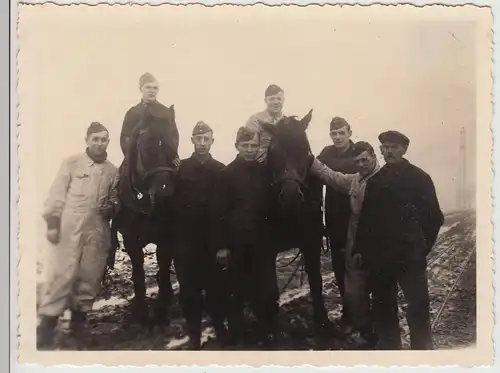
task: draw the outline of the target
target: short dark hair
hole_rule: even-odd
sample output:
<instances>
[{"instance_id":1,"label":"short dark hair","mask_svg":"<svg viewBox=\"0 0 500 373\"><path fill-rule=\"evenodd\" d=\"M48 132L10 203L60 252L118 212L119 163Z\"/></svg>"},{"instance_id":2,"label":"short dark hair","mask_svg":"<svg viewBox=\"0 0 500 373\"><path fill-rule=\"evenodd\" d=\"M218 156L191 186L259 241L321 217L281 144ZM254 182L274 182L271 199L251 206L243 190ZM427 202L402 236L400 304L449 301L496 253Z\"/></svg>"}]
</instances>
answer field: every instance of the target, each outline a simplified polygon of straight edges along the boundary
<instances>
[{"instance_id":1,"label":"short dark hair","mask_svg":"<svg viewBox=\"0 0 500 373\"><path fill-rule=\"evenodd\" d=\"M277 85L273 84L270 84L265 91L265 97L266 97L278 94L278 93L282 92L284 93L283 89Z\"/></svg>"},{"instance_id":2,"label":"short dark hair","mask_svg":"<svg viewBox=\"0 0 500 373\"><path fill-rule=\"evenodd\" d=\"M367 152L371 155L375 155L375 153L374 149L370 143L363 141L359 141L353 145L352 152L353 156L356 157L360 155L365 152Z\"/></svg>"}]
</instances>

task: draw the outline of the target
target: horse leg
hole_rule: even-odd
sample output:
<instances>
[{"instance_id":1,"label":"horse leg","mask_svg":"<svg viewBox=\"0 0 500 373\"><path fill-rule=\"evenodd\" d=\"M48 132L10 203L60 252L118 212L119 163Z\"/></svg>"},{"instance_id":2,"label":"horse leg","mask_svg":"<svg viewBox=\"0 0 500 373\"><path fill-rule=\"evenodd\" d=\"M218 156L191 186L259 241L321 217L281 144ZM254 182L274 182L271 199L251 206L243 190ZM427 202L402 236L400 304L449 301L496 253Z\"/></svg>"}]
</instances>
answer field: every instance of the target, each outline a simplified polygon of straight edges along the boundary
<instances>
[{"instance_id":1,"label":"horse leg","mask_svg":"<svg viewBox=\"0 0 500 373\"><path fill-rule=\"evenodd\" d=\"M167 308L173 304L174 298L174 293L171 281L171 266L173 259L172 251L164 245L157 245L156 252L156 256L158 265L157 280L159 290L154 309L154 317L155 323L160 324L168 323Z\"/></svg>"},{"instance_id":2,"label":"horse leg","mask_svg":"<svg viewBox=\"0 0 500 373\"><path fill-rule=\"evenodd\" d=\"M325 306L323 295L323 283L321 273L321 250L319 245L308 245L303 248L303 252L305 263L305 269L307 274L310 287L310 294L312 299L314 319L315 333L321 335L327 334L333 330L333 324L329 319Z\"/></svg>"},{"instance_id":3,"label":"horse leg","mask_svg":"<svg viewBox=\"0 0 500 373\"><path fill-rule=\"evenodd\" d=\"M132 268L132 279L134 286L133 313L135 319L139 320L142 324L146 324L149 320L149 312L146 300L145 275L144 266L144 254L142 248L137 240L126 239L124 236L124 245L131 260Z\"/></svg>"}]
</instances>

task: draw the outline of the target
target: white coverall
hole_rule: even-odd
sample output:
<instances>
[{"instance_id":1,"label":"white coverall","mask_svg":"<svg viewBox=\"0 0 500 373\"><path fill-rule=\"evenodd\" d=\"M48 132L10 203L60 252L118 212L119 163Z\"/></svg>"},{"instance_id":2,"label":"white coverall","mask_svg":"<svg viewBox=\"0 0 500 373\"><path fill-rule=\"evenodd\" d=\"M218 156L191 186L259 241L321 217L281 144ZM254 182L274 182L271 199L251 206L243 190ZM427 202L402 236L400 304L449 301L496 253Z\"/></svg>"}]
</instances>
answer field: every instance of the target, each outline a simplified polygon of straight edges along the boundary
<instances>
[{"instance_id":1,"label":"white coverall","mask_svg":"<svg viewBox=\"0 0 500 373\"><path fill-rule=\"evenodd\" d=\"M43 216L45 220L55 217L60 217L60 238L58 244L49 246L46 282L43 287L38 311L40 316L61 316L68 307L72 310L87 312L91 310L94 301L100 289L100 285L107 262L107 257L111 247L111 240L109 218L104 216L103 210L112 208L116 200L116 188L118 180L117 168L107 160L102 163L97 163L84 153L70 157L64 161L49 192L49 196L45 203Z\"/></svg>"},{"instance_id":2,"label":"white coverall","mask_svg":"<svg viewBox=\"0 0 500 373\"><path fill-rule=\"evenodd\" d=\"M352 256L352 249L356 233L359 218L365 194L367 180L374 175L381 169L378 163L372 173L364 177L360 173L352 174L344 174L340 172L333 171L320 161L315 158L312 164L310 171L327 185L340 191L349 194L350 200L351 213L348 228L345 252L346 257L345 286L345 296L346 300L351 306L354 322L360 326L367 322L368 312L366 308L365 295L365 274L363 270L355 268Z\"/></svg>"},{"instance_id":3,"label":"white coverall","mask_svg":"<svg viewBox=\"0 0 500 373\"><path fill-rule=\"evenodd\" d=\"M251 116L248 120L245 126L246 127L253 130L258 132L260 135L260 140L259 151L256 158L258 162L264 162L267 158L267 152L271 142L272 136L268 131L263 130L262 126L260 125L260 121L265 122L272 124L276 124L279 120L283 118L283 114L282 113L275 117L270 115L268 111L263 111L258 113Z\"/></svg>"}]
</instances>

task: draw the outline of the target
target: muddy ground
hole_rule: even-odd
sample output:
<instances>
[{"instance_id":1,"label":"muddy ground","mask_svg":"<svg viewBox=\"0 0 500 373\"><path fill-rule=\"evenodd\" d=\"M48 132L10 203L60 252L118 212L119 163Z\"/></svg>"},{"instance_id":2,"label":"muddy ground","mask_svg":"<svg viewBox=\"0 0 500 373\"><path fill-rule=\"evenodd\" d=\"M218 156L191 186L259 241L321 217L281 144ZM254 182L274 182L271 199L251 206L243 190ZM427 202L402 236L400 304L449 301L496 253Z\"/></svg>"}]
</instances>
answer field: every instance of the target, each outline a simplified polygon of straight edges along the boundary
<instances>
[{"instance_id":1,"label":"muddy ground","mask_svg":"<svg viewBox=\"0 0 500 373\"><path fill-rule=\"evenodd\" d=\"M475 215L471 213L448 214L435 247L429 258L428 274L431 303L431 317L434 329L434 342L437 349L464 347L474 343L476 336L476 304ZM89 316L89 329L77 342L68 331L69 312L65 314L60 323L56 343L56 349L72 350L76 349L93 350L163 350L183 348L187 341L183 328L183 320L179 307L175 305L171 311L172 322L169 326L156 328L152 330L130 323L130 301L132 297L131 266L128 256L122 251L118 251L115 269L109 273L109 280L94 306L94 310ZM278 349L310 350L318 348L312 334L312 310L308 293L309 289L306 274L298 270L282 293L280 322L285 336ZM326 305L332 320L340 316L340 298L337 286L333 281L330 253L325 253L322 258L322 268ZM157 291L155 276L157 269L154 252L154 246L146 247L145 267L147 280L148 296L153 300ZM280 289L285 287L296 268L298 261L286 266L295 256L296 251L291 251L278 259ZM406 306L401 293L400 316L404 347L408 348L409 332L404 313ZM353 349L358 347L351 340L333 341L322 345L320 349ZM206 349L214 348L213 333L205 319L203 336ZM172 279L176 289L175 275Z\"/></svg>"}]
</instances>

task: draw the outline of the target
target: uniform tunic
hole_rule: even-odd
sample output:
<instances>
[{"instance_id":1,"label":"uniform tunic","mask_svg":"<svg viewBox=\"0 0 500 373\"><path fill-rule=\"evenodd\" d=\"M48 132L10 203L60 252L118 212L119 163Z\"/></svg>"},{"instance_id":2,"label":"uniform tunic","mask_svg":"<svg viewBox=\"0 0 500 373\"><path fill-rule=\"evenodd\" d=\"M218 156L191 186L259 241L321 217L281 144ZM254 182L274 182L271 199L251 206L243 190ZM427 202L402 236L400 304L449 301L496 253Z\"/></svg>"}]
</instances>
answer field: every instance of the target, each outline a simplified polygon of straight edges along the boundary
<instances>
[{"instance_id":1,"label":"uniform tunic","mask_svg":"<svg viewBox=\"0 0 500 373\"><path fill-rule=\"evenodd\" d=\"M103 215L102 211L112 209L116 200L117 168L108 161L96 163L85 153L70 157L64 161L51 187L48 198L45 203L43 217L47 221L60 219L60 239L58 244L51 246L48 263L48 277L40 301L39 314L45 316L60 316L69 305L71 309L86 312L91 310L93 302L100 289L100 283L104 272L111 243L109 218Z\"/></svg>"},{"instance_id":2,"label":"uniform tunic","mask_svg":"<svg viewBox=\"0 0 500 373\"><path fill-rule=\"evenodd\" d=\"M267 158L267 153L271 142L272 136L269 132L264 130L261 125L259 121L266 122L271 124L275 124L284 117L282 113L277 116L272 116L267 110L265 111L259 112L251 116L246 123L246 127L253 130L258 132L260 135L260 140L259 151L256 159L260 162L264 162Z\"/></svg>"},{"instance_id":3,"label":"uniform tunic","mask_svg":"<svg viewBox=\"0 0 500 373\"><path fill-rule=\"evenodd\" d=\"M238 157L221 172L217 193L218 198L217 202L218 212L214 221L216 222L215 233L212 245L214 252L218 249L227 248L231 251L231 261L229 265L230 281L230 290L233 294L230 319L230 326L237 335L241 332L243 316L243 305L245 300L249 300L260 326L259 330L264 334L273 331L277 314L278 304L276 269L276 256L275 251L270 245L270 226L268 222L269 210L268 212L269 184L265 165L256 161L247 161Z\"/></svg>"},{"instance_id":4,"label":"uniform tunic","mask_svg":"<svg viewBox=\"0 0 500 373\"><path fill-rule=\"evenodd\" d=\"M325 202L326 224L332 250L340 250L345 248L350 215L351 213L350 198L344 191L340 191L334 187L327 185ZM341 173L354 175L358 172L354 163L352 154L353 144L351 141L349 146L344 152L340 152L338 148L333 145L325 147L317 158L330 169Z\"/></svg>"},{"instance_id":5,"label":"uniform tunic","mask_svg":"<svg viewBox=\"0 0 500 373\"><path fill-rule=\"evenodd\" d=\"M239 247L243 245L257 245L268 240L269 236L268 211L269 186L266 167L257 161L246 161L238 156L234 161L229 164L220 174L217 189L217 206L219 214L219 223L215 230L217 246L219 248Z\"/></svg>"},{"instance_id":6,"label":"uniform tunic","mask_svg":"<svg viewBox=\"0 0 500 373\"><path fill-rule=\"evenodd\" d=\"M176 187L175 201L176 205L176 216L175 223L177 227L176 232L178 236L175 253L175 263L180 291L180 301L188 326L189 334L196 338L200 338L203 306L202 290L206 290L206 298L207 310L217 328L222 325L224 314L222 309L221 292L218 280L215 254L210 251L209 240L216 182L219 174L225 165L211 157L202 164L194 155L189 158L182 160L180 165Z\"/></svg>"}]
</instances>

